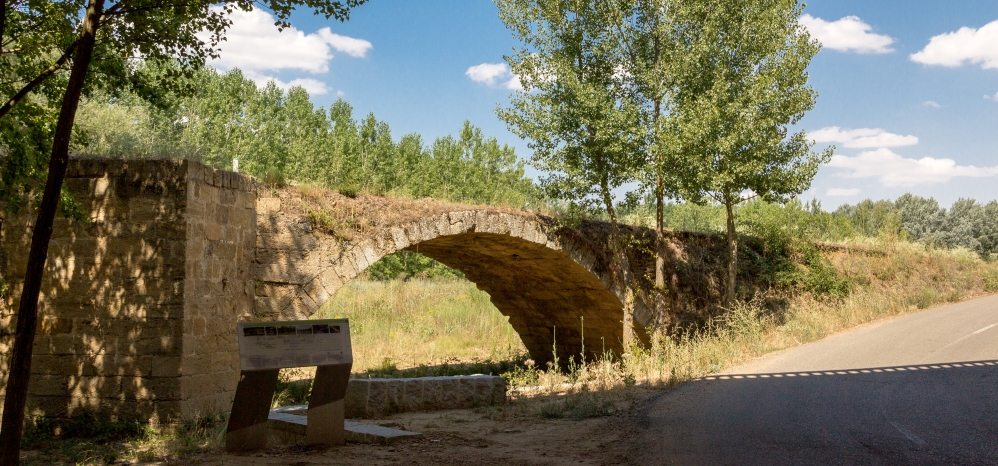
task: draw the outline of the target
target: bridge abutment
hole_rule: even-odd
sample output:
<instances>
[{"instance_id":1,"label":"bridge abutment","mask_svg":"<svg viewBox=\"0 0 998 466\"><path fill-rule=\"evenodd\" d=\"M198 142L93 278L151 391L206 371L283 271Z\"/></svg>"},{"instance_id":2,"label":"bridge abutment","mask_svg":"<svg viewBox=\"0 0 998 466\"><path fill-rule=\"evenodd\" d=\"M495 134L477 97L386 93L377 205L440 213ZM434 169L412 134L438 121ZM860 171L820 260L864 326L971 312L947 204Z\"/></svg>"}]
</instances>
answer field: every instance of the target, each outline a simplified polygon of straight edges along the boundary
<instances>
[{"instance_id":1,"label":"bridge abutment","mask_svg":"<svg viewBox=\"0 0 998 466\"><path fill-rule=\"evenodd\" d=\"M34 343L28 414L64 417L90 411L107 417L172 422L204 413L228 409L238 374L238 354L234 332L236 320L249 315L253 305L253 256L255 241L255 186L250 178L184 161L94 160L72 160L65 184L81 208L82 219L57 218L50 247L39 310L39 328ZM0 352L0 379L5 381L16 308L34 218L31 212L4 215L0 232L0 270L8 291L0 306Z\"/></svg>"}]
</instances>

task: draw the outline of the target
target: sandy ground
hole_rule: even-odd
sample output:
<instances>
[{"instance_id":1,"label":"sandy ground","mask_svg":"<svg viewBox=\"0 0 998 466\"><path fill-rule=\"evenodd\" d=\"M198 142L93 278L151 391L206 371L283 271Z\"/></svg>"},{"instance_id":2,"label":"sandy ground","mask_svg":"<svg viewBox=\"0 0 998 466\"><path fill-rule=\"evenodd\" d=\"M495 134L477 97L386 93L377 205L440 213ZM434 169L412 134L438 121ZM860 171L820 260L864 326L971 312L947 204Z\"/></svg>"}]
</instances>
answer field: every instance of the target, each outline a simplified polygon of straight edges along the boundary
<instances>
[{"instance_id":1,"label":"sandy ground","mask_svg":"<svg viewBox=\"0 0 998 466\"><path fill-rule=\"evenodd\" d=\"M512 464L555 465L565 464L584 465L617 464L625 460L618 453L618 445L633 434L633 408L657 392L643 389L631 389L624 400L616 403L617 413L611 416L582 419L565 418L547 419L537 415L532 401L519 401L503 407L400 414L373 423L421 433L421 436L397 441L389 445L348 444L344 446L321 449L311 449L299 446L275 446L261 452L240 455L214 452L186 459L187 464L278 465L351 464L375 465L386 464L451 464L506 465Z\"/></svg>"}]
</instances>

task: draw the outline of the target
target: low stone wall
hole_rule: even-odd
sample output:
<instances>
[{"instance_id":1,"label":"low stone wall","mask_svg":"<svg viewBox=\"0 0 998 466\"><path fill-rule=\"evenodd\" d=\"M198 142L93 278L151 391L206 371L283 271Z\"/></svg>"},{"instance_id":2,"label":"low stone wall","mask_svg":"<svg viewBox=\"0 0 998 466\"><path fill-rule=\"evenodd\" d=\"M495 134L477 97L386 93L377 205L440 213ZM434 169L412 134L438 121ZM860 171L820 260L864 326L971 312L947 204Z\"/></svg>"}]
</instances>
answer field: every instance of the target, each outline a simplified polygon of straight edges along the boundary
<instances>
[{"instance_id":1,"label":"low stone wall","mask_svg":"<svg viewBox=\"0 0 998 466\"><path fill-rule=\"evenodd\" d=\"M350 418L373 418L389 414L401 412L468 408L490 405L504 402L506 398L506 380L498 376L474 375L392 379L373 378L369 379L353 379L349 381L345 402L346 416Z\"/></svg>"}]
</instances>

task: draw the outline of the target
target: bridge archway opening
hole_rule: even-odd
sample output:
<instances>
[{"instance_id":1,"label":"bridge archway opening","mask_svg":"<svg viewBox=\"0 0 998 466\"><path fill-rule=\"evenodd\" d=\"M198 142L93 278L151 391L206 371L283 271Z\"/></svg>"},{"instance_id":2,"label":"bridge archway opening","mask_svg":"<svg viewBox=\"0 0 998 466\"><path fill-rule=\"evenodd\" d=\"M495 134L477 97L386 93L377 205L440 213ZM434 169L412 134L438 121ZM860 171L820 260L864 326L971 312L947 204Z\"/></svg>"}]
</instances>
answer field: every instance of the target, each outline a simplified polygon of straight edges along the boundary
<instances>
[{"instance_id":1,"label":"bridge archway opening","mask_svg":"<svg viewBox=\"0 0 998 466\"><path fill-rule=\"evenodd\" d=\"M390 205L377 198L351 199L328 193L309 197L292 189L258 200L257 280L255 311L257 318L301 319L310 317L340 289L384 257L400 251L416 252L457 270L485 294L519 336L532 359L542 365L556 355L560 361L585 353L587 360L606 353L623 353L626 324L630 338L639 321L637 313L625 322L623 299L629 286L611 270L605 239L609 230L598 224L569 227L541 215L493 208L406 201ZM385 212L365 217L361 213L380 209Z\"/></svg>"},{"instance_id":2,"label":"bridge archway opening","mask_svg":"<svg viewBox=\"0 0 998 466\"><path fill-rule=\"evenodd\" d=\"M416 252L400 251L381 258L356 278L346 283L323 304L312 318L347 318L351 321L355 372L388 372L422 365L459 364L481 361L521 361L527 352L518 334L491 301L489 295L465 278L461 272ZM483 372L472 365L467 367L470 372Z\"/></svg>"},{"instance_id":3,"label":"bridge archway opening","mask_svg":"<svg viewBox=\"0 0 998 466\"><path fill-rule=\"evenodd\" d=\"M442 235L407 246L403 250L423 255L461 272L465 278L486 294L496 309L507 318L510 325L519 336L530 357L542 365L557 356L562 361L585 354L589 360L606 353L621 354L623 347L623 305L603 281L572 258L563 250L508 234L472 231L455 234ZM358 270L356 276L362 275L363 270Z\"/></svg>"}]
</instances>

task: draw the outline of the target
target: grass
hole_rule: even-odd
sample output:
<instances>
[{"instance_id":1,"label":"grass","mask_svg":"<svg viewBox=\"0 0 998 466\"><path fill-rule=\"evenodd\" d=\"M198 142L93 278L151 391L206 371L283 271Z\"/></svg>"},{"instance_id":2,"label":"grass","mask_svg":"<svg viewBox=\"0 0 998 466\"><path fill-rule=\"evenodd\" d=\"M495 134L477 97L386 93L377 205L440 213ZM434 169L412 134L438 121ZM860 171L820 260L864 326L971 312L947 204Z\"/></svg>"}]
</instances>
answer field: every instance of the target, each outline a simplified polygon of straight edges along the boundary
<instances>
[{"instance_id":1,"label":"grass","mask_svg":"<svg viewBox=\"0 0 998 466\"><path fill-rule=\"evenodd\" d=\"M225 426L225 416L216 413L197 417L179 425L160 428L133 421L117 421L86 414L67 420L54 420L46 418L37 418L28 422L22 444L26 453L23 463L27 465L143 463L175 459L215 449L220 445Z\"/></svg>"},{"instance_id":2,"label":"grass","mask_svg":"<svg viewBox=\"0 0 998 466\"><path fill-rule=\"evenodd\" d=\"M433 279L435 280L379 281L355 280L344 287L320 309L315 318L350 318L354 362L353 371L375 375L402 375L407 368L424 368L418 372L439 372L432 375L450 375L456 371L490 372L496 369L489 361L521 360L526 351L519 337L502 314L492 305L489 296L469 281L454 279Z\"/></svg>"},{"instance_id":3,"label":"grass","mask_svg":"<svg viewBox=\"0 0 998 466\"><path fill-rule=\"evenodd\" d=\"M831 299L818 297L805 293L787 296L789 306L782 314L772 314L761 304L765 296L739 303L698 330L671 336L656 336L650 348L633 348L621 359L606 358L568 372L534 369L535 375L526 378L553 387L571 385L573 390L622 387L631 383L656 385L677 383L707 375L767 353L803 344L861 324L949 302L954 302L995 291L992 282L998 271L998 263L982 261L969 251L926 250L923 246L904 242L882 245L882 254L858 253L844 247L824 254L839 273L857 285L844 297Z\"/></svg>"}]
</instances>

